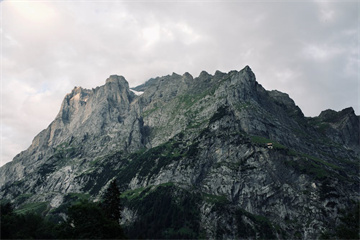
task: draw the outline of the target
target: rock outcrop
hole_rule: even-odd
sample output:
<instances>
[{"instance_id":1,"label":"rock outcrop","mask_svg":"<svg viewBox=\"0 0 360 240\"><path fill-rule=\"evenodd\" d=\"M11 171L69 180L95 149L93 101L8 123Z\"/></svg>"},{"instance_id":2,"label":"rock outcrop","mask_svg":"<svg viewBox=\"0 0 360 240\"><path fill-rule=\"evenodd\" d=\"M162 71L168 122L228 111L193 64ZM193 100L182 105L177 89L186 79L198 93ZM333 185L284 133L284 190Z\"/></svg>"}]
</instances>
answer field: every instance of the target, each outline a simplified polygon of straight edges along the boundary
<instances>
[{"instance_id":1,"label":"rock outcrop","mask_svg":"<svg viewBox=\"0 0 360 240\"><path fill-rule=\"evenodd\" d=\"M13 161L0 168L0 198L10 200L19 208L25 208L27 203L38 202L48 206L46 214L60 216L65 206L78 197L96 200L100 197L105 186L111 179L116 178L121 185L125 205L123 221L131 238L141 237L240 238L316 238L336 225L341 211L359 201L359 172L358 165L360 153L359 132L359 118L351 107L340 111L327 110L314 118L306 118L301 110L287 94L276 91L266 91L256 80L254 74L247 65L243 70L224 73L218 71L213 75L203 71L195 78L188 73L181 75L175 74L151 79L133 90L144 92L139 97L133 93L124 77L112 75L108 78L104 86L89 90L76 87L65 97L58 115L49 126L35 137L30 147L15 157ZM144 210L144 206L168 219L170 226L158 222L156 237L138 227L154 218L153 212ZM167 202L171 208L158 210L156 203L149 205L153 201ZM183 224L170 218L175 214L183 217Z\"/></svg>"}]
</instances>

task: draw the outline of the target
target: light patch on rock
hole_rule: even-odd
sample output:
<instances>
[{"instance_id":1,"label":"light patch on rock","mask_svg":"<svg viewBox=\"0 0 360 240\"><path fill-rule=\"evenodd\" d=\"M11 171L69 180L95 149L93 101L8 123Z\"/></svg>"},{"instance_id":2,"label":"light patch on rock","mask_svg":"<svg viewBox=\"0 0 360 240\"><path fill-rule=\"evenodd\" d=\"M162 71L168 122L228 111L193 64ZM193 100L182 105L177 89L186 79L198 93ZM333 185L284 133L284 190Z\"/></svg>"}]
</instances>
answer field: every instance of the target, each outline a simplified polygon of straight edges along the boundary
<instances>
[{"instance_id":1,"label":"light patch on rock","mask_svg":"<svg viewBox=\"0 0 360 240\"><path fill-rule=\"evenodd\" d=\"M74 96L73 96L71 100L79 101L80 97L80 93L78 93Z\"/></svg>"},{"instance_id":2,"label":"light patch on rock","mask_svg":"<svg viewBox=\"0 0 360 240\"><path fill-rule=\"evenodd\" d=\"M121 224L129 225L135 222L138 217L136 212L127 207L126 206L123 210L121 216L122 214Z\"/></svg>"},{"instance_id":3,"label":"light patch on rock","mask_svg":"<svg viewBox=\"0 0 360 240\"><path fill-rule=\"evenodd\" d=\"M61 195L57 195L51 200L50 205L52 208L56 208L60 206L62 204L63 200L63 196Z\"/></svg>"}]
</instances>

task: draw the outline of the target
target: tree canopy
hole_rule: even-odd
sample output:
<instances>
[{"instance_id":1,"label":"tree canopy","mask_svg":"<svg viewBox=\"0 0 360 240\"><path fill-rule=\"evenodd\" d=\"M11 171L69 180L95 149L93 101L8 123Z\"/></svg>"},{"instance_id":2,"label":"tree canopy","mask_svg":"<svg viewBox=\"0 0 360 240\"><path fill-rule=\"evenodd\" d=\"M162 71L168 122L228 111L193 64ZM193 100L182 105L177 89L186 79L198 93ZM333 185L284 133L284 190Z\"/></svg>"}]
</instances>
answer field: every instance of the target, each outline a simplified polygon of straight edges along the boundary
<instances>
[{"instance_id":1,"label":"tree canopy","mask_svg":"<svg viewBox=\"0 0 360 240\"><path fill-rule=\"evenodd\" d=\"M109 185L109 186L105 192L101 206L104 211L104 213L106 217L115 221L120 221L121 219L121 214L120 214L122 207L120 197L120 191L117 185L116 180L112 180Z\"/></svg>"},{"instance_id":2,"label":"tree canopy","mask_svg":"<svg viewBox=\"0 0 360 240\"><path fill-rule=\"evenodd\" d=\"M121 215L120 192L114 179L110 184L103 197L102 202L92 202L87 200L83 200L67 208L67 219L61 223L56 224L48 220L42 216L33 212L28 212L21 214L15 213L10 203L1 203L1 239L121 239L125 238L123 230L119 223Z\"/></svg>"}]
</instances>

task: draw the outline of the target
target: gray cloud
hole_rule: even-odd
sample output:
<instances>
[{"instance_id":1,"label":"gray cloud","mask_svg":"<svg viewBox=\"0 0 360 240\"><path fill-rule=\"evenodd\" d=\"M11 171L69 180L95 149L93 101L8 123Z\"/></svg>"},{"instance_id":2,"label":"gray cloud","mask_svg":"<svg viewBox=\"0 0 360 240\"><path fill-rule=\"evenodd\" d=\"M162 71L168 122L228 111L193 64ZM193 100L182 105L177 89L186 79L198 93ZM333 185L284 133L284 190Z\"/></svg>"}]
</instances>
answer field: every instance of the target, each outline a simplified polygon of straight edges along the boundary
<instances>
[{"instance_id":1,"label":"gray cloud","mask_svg":"<svg viewBox=\"0 0 360 240\"><path fill-rule=\"evenodd\" d=\"M308 116L318 115L320 111L329 108L339 110L352 105L359 114L359 17L359 1L342 2L304 1L287 2L283 1L249 1L203 2L141 1L49 2L1 1L2 17L2 104L1 165L10 160L19 152L29 146L32 138L52 121L58 112L63 97L75 86L91 88L101 85L110 74L124 75L132 87L140 84L150 78L169 74L189 72L196 77L203 69L213 74L216 69L225 72L250 65L262 85L268 89L276 89L288 93Z\"/></svg>"}]
</instances>

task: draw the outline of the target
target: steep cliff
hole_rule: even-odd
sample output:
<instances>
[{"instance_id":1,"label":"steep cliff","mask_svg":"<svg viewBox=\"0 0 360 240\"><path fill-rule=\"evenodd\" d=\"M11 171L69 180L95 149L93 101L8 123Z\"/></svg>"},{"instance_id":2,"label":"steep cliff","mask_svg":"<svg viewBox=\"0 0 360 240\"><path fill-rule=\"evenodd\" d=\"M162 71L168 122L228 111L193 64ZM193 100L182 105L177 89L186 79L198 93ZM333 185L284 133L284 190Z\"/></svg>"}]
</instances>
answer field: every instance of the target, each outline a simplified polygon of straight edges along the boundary
<instances>
[{"instance_id":1,"label":"steep cliff","mask_svg":"<svg viewBox=\"0 0 360 240\"><path fill-rule=\"evenodd\" d=\"M287 94L276 91L266 91L256 80L254 74L248 66L241 70L224 73L218 71L213 75L203 72L195 78L188 73L181 75L175 74L151 79L133 90L144 92L139 96L134 95L123 76L111 76L107 79L105 85L91 90L75 88L65 97L58 115L48 128L37 135L29 148L15 157L13 161L0 168L1 198L9 199L20 208L25 208L35 201L46 209L45 214L55 217L63 215L64 207L80 197L97 200L110 180L116 178L121 185L124 204L123 223L132 238L146 237L159 238L183 237L190 238L287 238L316 238L337 225L341 210L350 207L359 200L359 118L351 107L339 112L328 109L315 118L306 118L301 110Z\"/></svg>"}]
</instances>

